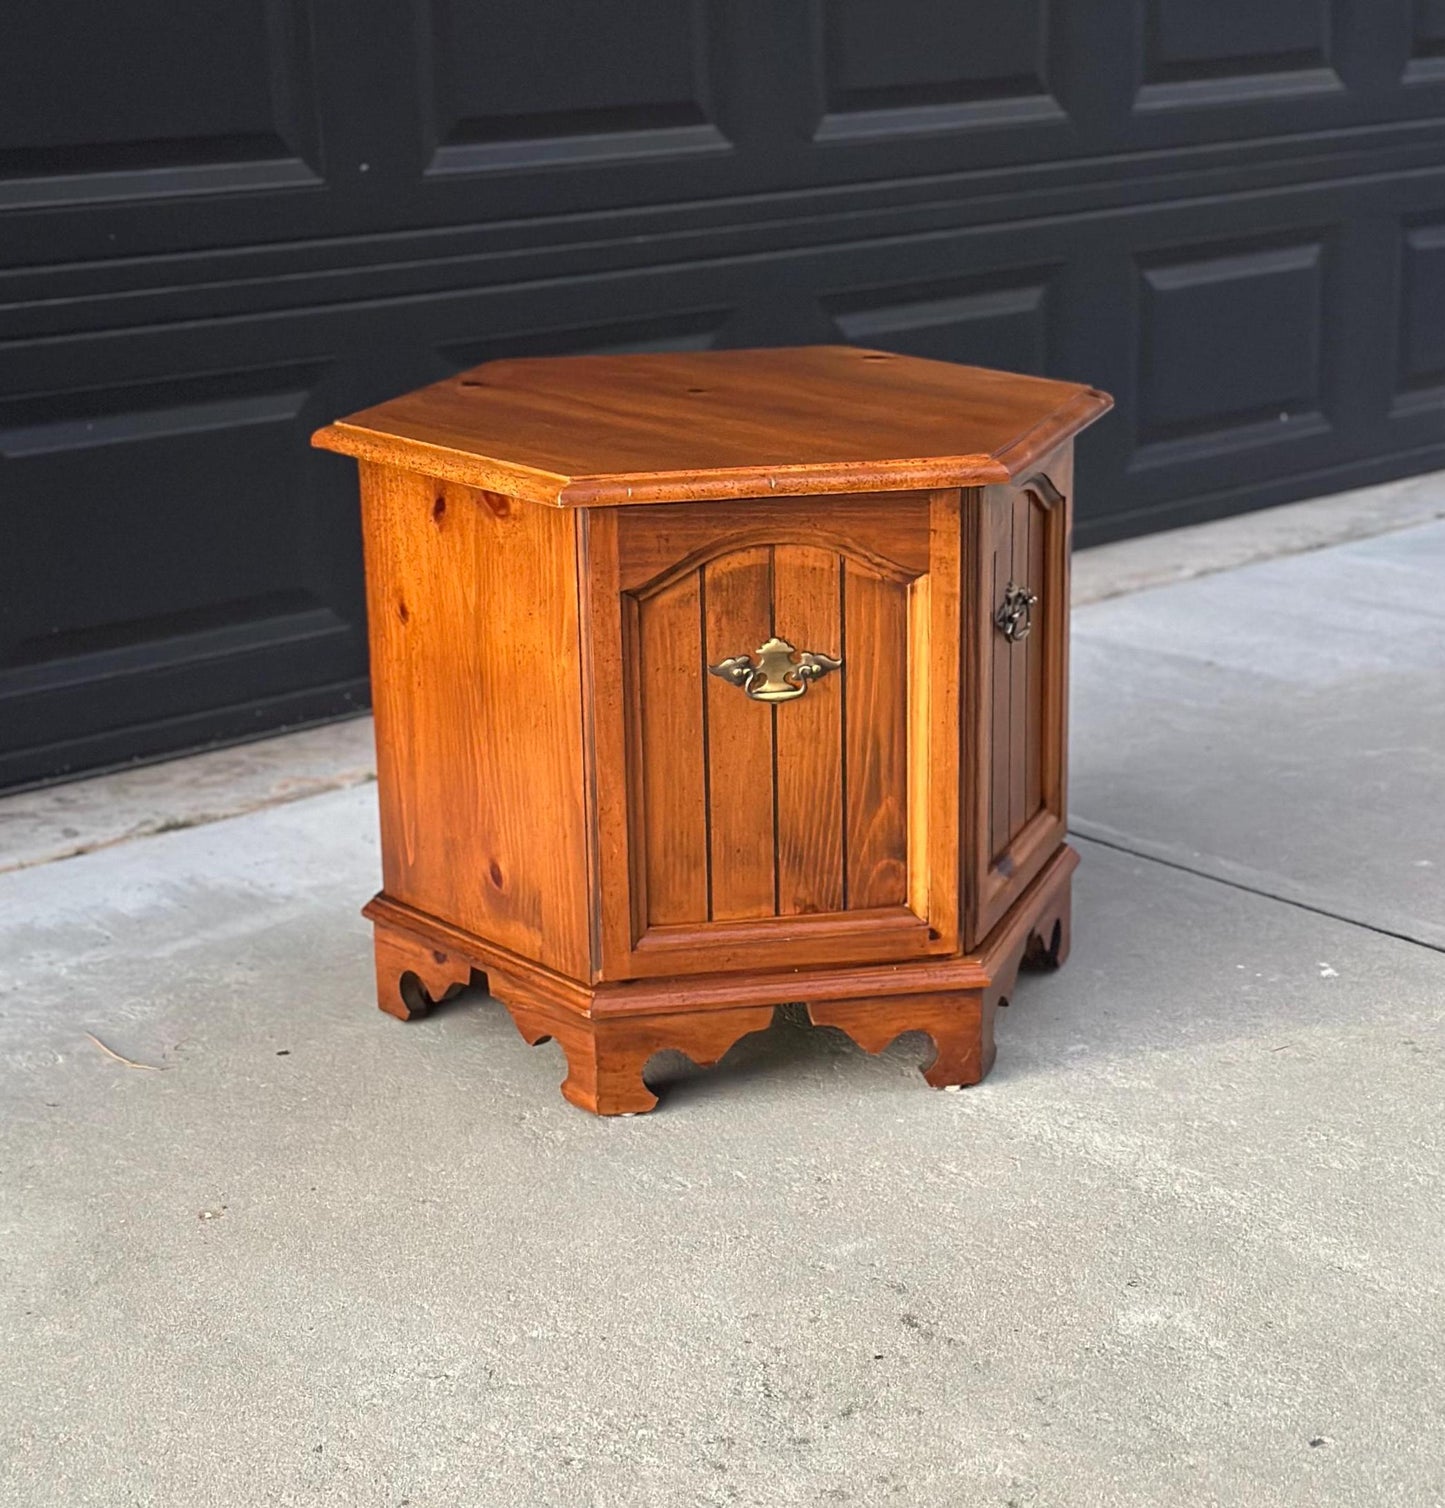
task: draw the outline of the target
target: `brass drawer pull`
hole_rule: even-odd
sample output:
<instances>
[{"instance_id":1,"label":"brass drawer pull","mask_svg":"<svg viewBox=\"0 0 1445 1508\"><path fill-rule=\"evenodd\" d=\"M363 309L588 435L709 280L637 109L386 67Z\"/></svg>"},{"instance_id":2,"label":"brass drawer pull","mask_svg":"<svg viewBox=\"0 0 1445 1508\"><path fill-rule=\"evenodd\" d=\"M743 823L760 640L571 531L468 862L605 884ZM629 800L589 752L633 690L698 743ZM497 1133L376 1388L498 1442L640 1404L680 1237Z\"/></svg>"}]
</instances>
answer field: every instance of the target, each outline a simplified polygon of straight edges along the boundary
<instances>
[{"instance_id":1,"label":"brass drawer pull","mask_svg":"<svg viewBox=\"0 0 1445 1508\"><path fill-rule=\"evenodd\" d=\"M842 669L842 661L824 654L797 650L785 640L773 636L755 652L756 659L746 655L730 657L708 667L709 673L742 688L750 699L773 703L794 699L803 695L810 684L832 671ZM796 662L791 656L798 654Z\"/></svg>"},{"instance_id":2,"label":"brass drawer pull","mask_svg":"<svg viewBox=\"0 0 1445 1508\"><path fill-rule=\"evenodd\" d=\"M1021 642L1029 636L1032 626L1032 610L1038 600L1037 595L1026 588L1009 581L1002 602L994 618L995 626L1011 644Z\"/></svg>"}]
</instances>

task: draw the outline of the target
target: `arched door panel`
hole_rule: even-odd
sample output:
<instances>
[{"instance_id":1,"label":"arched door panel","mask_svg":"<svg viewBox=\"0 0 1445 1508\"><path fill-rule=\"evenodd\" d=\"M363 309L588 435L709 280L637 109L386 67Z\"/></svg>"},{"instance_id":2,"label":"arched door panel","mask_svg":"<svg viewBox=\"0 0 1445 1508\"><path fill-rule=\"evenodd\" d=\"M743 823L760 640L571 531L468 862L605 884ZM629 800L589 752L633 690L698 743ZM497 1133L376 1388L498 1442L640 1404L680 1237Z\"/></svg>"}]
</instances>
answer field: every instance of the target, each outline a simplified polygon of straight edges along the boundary
<instances>
[{"instance_id":1,"label":"arched door panel","mask_svg":"<svg viewBox=\"0 0 1445 1508\"><path fill-rule=\"evenodd\" d=\"M602 885L626 888L626 906L608 942L607 972L650 974L725 967L769 969L822 960L938 953L956 947L956 771L940 790L937 766L957 767L929 718L954 706L952 748L957 745L957 671L939 688L936 663L957 662L957 493L736 505L723 520L681 506L620 511L592 565L606 575L615 558L616 646L622 681L615 745L622 755L621 813L602 809L611 785L599 750L599 821L604 832ZM952 547L935 559L933 513L952 516ZM607 654L605 630L593 653Z\"/></svg>"}]
</instances>

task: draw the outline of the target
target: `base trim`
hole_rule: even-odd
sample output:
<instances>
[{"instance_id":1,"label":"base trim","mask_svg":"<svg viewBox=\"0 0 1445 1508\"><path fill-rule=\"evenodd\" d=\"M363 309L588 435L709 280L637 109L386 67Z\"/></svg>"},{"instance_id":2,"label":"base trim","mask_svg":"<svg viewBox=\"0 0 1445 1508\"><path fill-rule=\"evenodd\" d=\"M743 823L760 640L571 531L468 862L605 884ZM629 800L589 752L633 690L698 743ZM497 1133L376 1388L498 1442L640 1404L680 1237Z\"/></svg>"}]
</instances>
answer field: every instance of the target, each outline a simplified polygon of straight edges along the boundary
<instances>
[{"instance_id":1,"label":"base trim","mask_svg":"<svg viewBox=\"0 0 1445 1508\"><path fill-rule=\"evenodd\" d=\"M792 970L587 984L564 977L382 894L363 910L375 926L379 1004L391 1014L409 1019L480 972L529 1044L557 1038L566 1053L569 1071L562 1088L568 1100L598 1115L642 1113L657 1103L642 1077L648 1058L663 1048L678 1048L703 1066L716 1062L740 1037L769 1026L776 1006L803 1002L814 1024L837 1026L868 1052L879 1053L904 1032L924 1031L938 1050L923 1075L934 1087L949 1088L980 1082L994 1062L994 1012L1009 1001L1021 966L1059 967L1069 948L1071 878L1079 856L1063 844L975 953L947 959L920 959L885 965L802 967Z\"/></svg>"}]
</instances>

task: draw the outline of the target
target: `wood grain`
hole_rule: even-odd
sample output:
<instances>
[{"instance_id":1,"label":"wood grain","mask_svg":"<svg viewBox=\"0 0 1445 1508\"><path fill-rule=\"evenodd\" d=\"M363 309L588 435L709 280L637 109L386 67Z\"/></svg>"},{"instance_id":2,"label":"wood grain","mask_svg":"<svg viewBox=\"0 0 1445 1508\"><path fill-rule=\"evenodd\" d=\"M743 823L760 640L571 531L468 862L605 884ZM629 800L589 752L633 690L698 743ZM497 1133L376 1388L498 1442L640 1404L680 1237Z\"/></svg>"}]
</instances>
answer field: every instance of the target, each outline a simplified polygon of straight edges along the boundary
<instances>
[{"instance_id":1,"label":"wood grain","mask_svg":"<svg viewBox=\"0 0 1445 1508\"><path fill-rule=\"evenodd\" d=\"M644 1081L643 1072L650 1058L663 1049L680 1050L700 1066L713 1067L741 1037L768 1028L775 1012L771 1006L738 1007L601 1021L587 1020L521 999L502 998L521 1036L533 1046L555 1038L564 1050L568 1069L560 1090L568 1101L599 1116L640 1114L655 1108L658 1098Z\"/></svg>"},{"instance_id":2,"label":"wood grain","mask_svg":"<svg viewBox=\"0 0 1445 1508\"><path fill-rule=\"evenodd\" d=\"M994 1062L993 1012L982 989L947 993L922 993L901 1001L895 998L874 998L821 1002L808 1005L809 1019L816 1025L838 1027L868 1053L879 1054L905 1032L923 1032L932 1039L936 1054L923 1071L926 1081L935 1088L962 1087L980 1082Z\"/></svg>"},{"instance_id":3,"label":"wood grain","mask_svg":"<svg viewBox=\"0 0 1445 1508\"><path fill-rule=\"evenodd\" d=\"M574 518L394 470L366 466L361 477L385 884L388 893L555 967L585 976L589 957Z\"/></svg>"},{"instance_id":4,"label":"wood grain","mask_svg":"<svg viewBox=\"0 0 1445 1508\"><path fill-rule=\"evenodd\" d=\"M1061 609L1054 598L1055 584L1049 577L1046 548L1048 521L1046 507L1030 492L1026 494L1028 519L1026 580L1039 599L1034 611L1034 629L1025 643L1025 665L1023 677L1026 704L1023 751L1018 758L1016 779L1020 780L1023 792L1021 807L1014 818L1018 826L1038 812L1043 802L1043 718L1046 687L1045 673L1048 646L1052 635L1052 618Z\"/></svg>"},{"instance_id":5,"label":"wood grain","mask_svg":"<svg viewBox=\"0 0 1445 1508\"><path fill-rule=\"evenodd\" d=\"M471 982L472 967L466 958L410 932L394 927L379 926L375 930L374 947L379 1009L400 1019L408 1020L424 1013L437 1003L452 998Z\"/></svg>"},{"instance_id":6,"label":"wood grain","mask_svg":"<svg viewBox=\"0 0 1445 1508\"><path fill-rule=\"evenodd\" d=\"M1046 467L1019 486L984 488L975 507L968 510L974 632L968 650L973 680L965 711L969 809L975 824L965 874L968 908L967 944L972 945L992 928L1062 842L1065 829L1065 761L1067 706L1069 488L1072 484L1071 455L1067 449L1048 458ZM1039 598L1029 639L1011 645L993 623L993 618L1009 578L1033 589Z\"/></svg>"},{"instance_id":7,"label":"wood grain","mask_svg":"<svg viewBox=\"0 0 1445 1508\"><path fill-rule=\"evenodd\" d=\"M847 667L846 748L847 801L846 894L849 909L903 904L907 898L908 790L906 693L909 682L907 650L908 596L905 586L873 575L849 562L844 575L844 656Z\"/></svg>"},{"instance_id":8,"label":"wood grain","mask_svg":"<svg viewBox=\"0 0 1445 1508\"><path fill-rule=\"evenodd\" d=\"M544 503L584 507L790 495L914 490L1005 482L1108 409L1108 397L1080 385L853 348L822 346L792 349L655 353L496 361L351 416L319 431L312 443L333 450Z\"/></svg>"},{"instance_id":9,"label":"wood grain","mask_svg":"<svg viewBox=\"0 0 1445 1508\"><path fill-rule=\"evenodd\" d=\"M636 656L628 655L627 666L640 738L637 753L645 866L645 916L649 926L695 921L708 917L709 837L706 758L708 743L705 719L705 649L702 636L702 584L700 572L693 572L666 591L641 600L625 599L638 624Z\"/></svg>"},{"instance_id":10,"label":"wood grain","mask_svg":"<svg viewBox=\"0 0 1445 1508\"><path fill-rule=\"evenodd\" d=\"M875 454L888 436L1012 432L1011 454L1032 454L1026 435L1082 422L1104 400L1033 380L938 375L933 364L793 351L692 360L503 363L480 378L382 406L399 420L392 460L416 461L440 435L450 447L432 475L365 462L362 477L385 889L372 903L379 1003L409 1017L482 972L529 1042L553 1035L568 1056L567 1097L595 1113L633 1113L655 1102L642 1077L650 1053L673 1046L709 1062L786 1000L802 1000L874 1051L905 1030L928 1030L939 1048L929 1081L950 1086L978 1079L991 1061L993 1017L1024 957L1055 965L1068 950L1070 852L1064 844L1070 450L1066 442L1014 485L919 487L915 456ZM758 650L773 635L842 664L785 702L762 702L708 667ZM585 480L570 510L535 505L551 484L533 449L543 432L559 455L602 454L616 467L695 456L686 486L650 471L645 507L619 472ZM743 451L754 457L754 485L795 463L816 487L699 505ZM1032 636L1011 646L992 617L1010 580L1039 594ZM492 488L458 485L469 455L484 462ZM493 446L492 422L511 424L511 450ZM715 398L718 429L695 422Z\"/></svg>"},{"instance_id":11,"label":"wood grain","mask_svg":"<svg viewBox=\"0 0 1445 1508\"><path fill-rule=\"evenodd\" d=\"M738 906L725 888L724 911L699 908L695 880L685 905L652 912L644 897L646 854L674 840L648 830L646 788L664 778L693 786L669 798L689 814L731 799L709 758L702 796L685 756L659 748L664 776L646 770L640 751L643 689L623 697L620 715L630 729L625 777L612 768L619 739L605 721L614 713L608 676L594 676L600 915L606 942L603 978L748 967L763 952L806 964L833 958L910 958L959 946L958 772L961 517L957 490L886 498L767 500L724 508L597 509L583 518L616 520L614 546L592 548L586 599L595 656L617 653L597 628L610 619L609 594L619 594L640 623L651 605L701 580L701 599L708 598L708 572L768 556L771 587L765 612L761 586L743 594L741 605L722 599L728 616L743 615L726 636L729 653L752 652L774 627L801 648L802 635L787 627L796 609L829 635L825 653L842 654L844 577L848 569L885 583L899 606L876 628L885 643L881 651L866 633L856 662L812 685L804 697L770 708L755 702L745 724L754 739L750 804L723 810L724 843L708 842L715 876L719 849L735 839L747 845L761 869ZM867 819L890 854L887 883L864 882L860 901L850 901L843 883L850 821L863 827L861 839L865 867L871 863L865 819L851 812L844 731L851 681L866 688L854 751L877 777L895 782L888 801L872 799ZM897 711L880 746L893 752L881 762L870 753L868 685L887 685ZM638 651L623 637L624 673L634 688L644 688L647 697L688 695L677 677L637 669ZM747 718L743 691L715 678L703 687L706 742L716 706L725 720ZM764 849L771 805L773 899L766 905ZM773 773L763 761L763 721L772 736ZM805 876L804 852L818 855L818 869ZM836 841L839 881L828 878ZM886 670L870 671L868 661L885 655ZM625 907L618 897L631 886L635 904ZM876 894L893 898L886 904L870 904Z\"/></svg>"},{"instance_id":12,"label":"wood grain","mask_svg":"<svg viewBox=\"0 0 1445 1508\"><path fill-rule=\"evenodd\" d=\"M1042 810L1053 815L1062 841L1068 810L1069 670L1072 537L1073 533L1075 452L1071 443L1047 458L1045 465L1033 480L1053 487L1052 501L1045 487L1040 500L1049 502L1050 530L1045 543L1045 590L1052 606L1044 646L1044 706L1041 737Z\"/></svg>"},{"instance_id":13,"label":"wood grain","mask_svg":"<svg viewBox=\"0 0 1445 1508\"><path fill-rule=\"evenodd\" d=\"M775 707L777 915L792 915L840 911L844 905L844 827L843 700L850 668L846 662L842 670L813 684L802 698ZM773 561L774 619L779 634L800 650L815 650L836 657L841 648L840 592L843 557L832 551L777 545Z\"/></svg>"},{"instance_id":14,"label":"wood grain","mask_svg":"<svg viewBox=\"0 0 1445 1508\"><path fill-rule=\"evenodd\" d=\"M996 863L1009 843L1009 783L1011 771L1011 646L997 628L993 618L1003 602L1012 571L1012 496L1001 502L997 493L987 495L991 574L986 613L981 616L980 631L985 634L992 662L989 681L991 700L987 756L990 762L990 859ZM997 517L1001 507L1005 511L1002 518Z\"/></svg>"},{"instance_id":15,"label":"wood grain","mask_svg":"<svg viewBox=\"0 0 1445 1508\"><path fill-rule=\"evenodd\" d=\"M927 919L936 952L947 953L961 945L961 747L963 727L963 641L962 594L963 544L962 495L955 488L934 492L929 499L930 570L910 587L911 638L909 649L911 692L908 732L909 786L909 904L914 913Z\"/></svg>"},{"instance_id":16,"label":"wood grain","mask_svg":"<svg viewBox=\"0 0 1445 1508\"><path fill-rule=\"evenodd\" d=\"M759 967L774 962L766 952L753 951L751 966L739 958L732 968L684 975L622 979L584 984L510 952L441 918L422 913L381 894L362 910L379 930L398 929L466 961L500 995L507 993L590 1018L657 1014L741 1005L844 999L875 995L901 996L928 991L949 992L986 986L997 976L1007 955L1043 926L1041 942L1049 943L1052 921L1058 918L1079 858L1068 845L1060 845L991 934L966 951L893 961L820 958L799 966Z\"/></svg>"},{"instance_id":17,"label":"wood grain","mask_svg":"<svg viewBox=\"0 0 1445 1508\"><path fill-rule=\"evenodd\" d=\"M912 493L850 497L744 500L719 510L684 504L619 510L619 574L623 589L641 594L656 590L717 555L745 548L795 545L851 555L880 574L906 579L929 571L932 547L926 495Z\"/></svg>"},{"instance_id":18,"label":"wood grain","mask_svg":"<svg viewBox=\"0 0 1445 1508\"><path fill-rule=\"evenodd\" d=\"M1029 645L1041 633L1036 623L1025 640L1010 644L999 635L999 641L1005 643L1009 685L1008 695L1007 754L1008 766L1006 844L1020 832L1031 813L1026 807L1025 781L1031 690L1037 695L1043 690L1037 682L1031 688ZM1039 577L1031 573L1030 526L1034 509L1030 495L1020 490L1012 498L1009 578L1019 586L1038 594L1043 585Z\"/></svg>"},{"instance_id":19,"label":"wood grain","mask_svg":"<svg viewBox=\"0 0 1445 1508\"><path fill-rule=\"evenodd\" d=\"M748 698L738 686L706 674L706 748L708 772L710 919L723 920L773 916L776 906L773 708ZM772 635L771 548L759 548L722 555L703 568L707 666L734 656L751 654Z\"/></svg>"},{"instance_id":20,"label":"wood grain","mask_svg":"<svg viewBox=\"0 0 1445 1508\"><path fill-rule=\"evenodd\" d=\"M640 744L640 709L635 682L635 635L630 641L624 632L624 599L618 580L618 510L595 510L578 516L577 549L580 642L583 671L584 790L587 820L587 881L590 953L587 980L600 979L609 960L614 968L631 955L637 937L645 930L645 843L637 840L636 823L645 809Z\"/></svg>"}]
</instances>

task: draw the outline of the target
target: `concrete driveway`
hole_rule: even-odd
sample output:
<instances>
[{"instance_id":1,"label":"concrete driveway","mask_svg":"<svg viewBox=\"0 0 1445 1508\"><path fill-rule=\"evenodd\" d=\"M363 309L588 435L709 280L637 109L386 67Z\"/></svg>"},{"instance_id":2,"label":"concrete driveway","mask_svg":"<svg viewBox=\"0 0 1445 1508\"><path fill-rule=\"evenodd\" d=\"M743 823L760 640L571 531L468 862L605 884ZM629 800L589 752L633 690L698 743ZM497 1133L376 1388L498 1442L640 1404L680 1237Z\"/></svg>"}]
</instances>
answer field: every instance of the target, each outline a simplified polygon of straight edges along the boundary
<instances>
[{"instance_id":1,"label":"concrete driveway","mask_svg":"<svg viewBox=\"0 0 1445 1508\"><path fill-rule=\"evenodd\" d=\"M525 1047L501 1008L474 994L407 1026L373 1010L367 930L356 909L377 883L373 787L362 784L0 876L0 1500L9 1508L190 1505L867 1505L1426 1505L1445 1502L1445 1084L1445 525L1436 524L1097 603L1076 613L1073 801L1080 852L1073 959L1058 976L1027 976L1000 1027L1000 1062L984 1086L947 1096L922 1085L923 1041L905 1037L879 1059L786 1014L708 1074L664 1061L665 1105L651 1117L600 1123L562 1103L560 1050Z\"/></svg>"}]
</instances>

